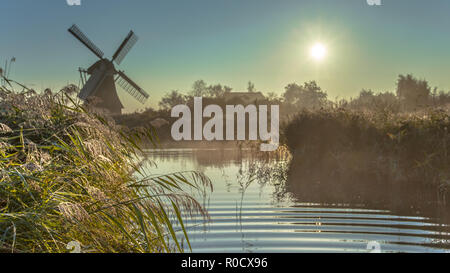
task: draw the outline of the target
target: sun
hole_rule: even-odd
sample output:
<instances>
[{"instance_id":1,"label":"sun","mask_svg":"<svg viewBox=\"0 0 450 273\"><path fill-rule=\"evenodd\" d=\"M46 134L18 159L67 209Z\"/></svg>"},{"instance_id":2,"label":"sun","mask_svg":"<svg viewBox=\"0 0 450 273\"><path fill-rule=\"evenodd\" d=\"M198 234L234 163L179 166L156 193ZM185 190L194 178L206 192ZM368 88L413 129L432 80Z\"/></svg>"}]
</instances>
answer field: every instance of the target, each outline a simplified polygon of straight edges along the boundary
<instances>
[{"instance_id":1,"label":"sun","mask_svg":"<svg viewBox=\"0 0 450 273\"><path fill-rule=\"evenodd\" d=\"M310 56L314 59L318 61L323 60L326 55L326 47L321 43L315 43L311 48L310 52Z\"/></svg>"}]
</instances>

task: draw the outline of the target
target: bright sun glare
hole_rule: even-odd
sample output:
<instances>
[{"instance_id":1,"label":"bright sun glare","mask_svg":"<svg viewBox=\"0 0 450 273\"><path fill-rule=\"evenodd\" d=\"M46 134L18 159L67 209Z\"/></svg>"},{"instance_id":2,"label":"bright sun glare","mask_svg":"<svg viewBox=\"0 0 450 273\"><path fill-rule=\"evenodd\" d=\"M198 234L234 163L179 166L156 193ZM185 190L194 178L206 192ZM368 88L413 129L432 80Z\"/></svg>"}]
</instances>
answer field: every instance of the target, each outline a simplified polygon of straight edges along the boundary
<instances>
[{"instance_id":1,"label":"bright sun glare","mask_svg":"<svg viewBox=\"0 0 450 273\"><path fill-rule=\"evenodd\" d=\"M325 57L326 53L326 49L324 45L320 43L316 43L311 49L310 52L311 57L316 60L319 61L323 59Z\"/></svg>"}]
</instances>

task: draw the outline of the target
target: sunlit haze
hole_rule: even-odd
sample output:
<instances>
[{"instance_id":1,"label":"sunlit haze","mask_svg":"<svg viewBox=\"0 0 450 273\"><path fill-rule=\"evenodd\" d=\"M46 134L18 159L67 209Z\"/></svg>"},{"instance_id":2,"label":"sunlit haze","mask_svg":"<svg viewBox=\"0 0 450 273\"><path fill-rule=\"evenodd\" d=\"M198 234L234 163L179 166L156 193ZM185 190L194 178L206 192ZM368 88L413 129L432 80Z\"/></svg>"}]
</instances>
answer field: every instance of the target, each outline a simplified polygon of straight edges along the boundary
<instances>
[{"instance_id":1,"label":"sunlit haze","mask_svg":"<svg viewBox=\"0 0 450 273\"><path fill-rule=\"evenodd\" d=\"M450 86L447 67L450 62L450 55L448 51L450 18L448 14L450 1L436 0L425 9L423 0L410 0L384 1L382 6L370 6L363 0L337 1L333 0L271 1L267 0L229 1L194 0L190 1L82 1L82 6L68 6L65 0L49 1L23 0L19 1L2 1L1 8L2 41L0 45L0 64L15 56L16 61L11 68L11 77L40 90L47 87L57 89L68 83L80 84L78 67L88 68L97 58L66 31L75 22L109 59L131 28L139 36L139 40L118 68L126 72L150 94L149 100L142 106L125 92L118 92L127 112L148 106L156 107L162 96L171 90L190 91L194 81L201 79L210 84L220 84L232 87L234 91L246 91L248 81L252 81L259 92L282 94L286 85L314 80L333 98L348 98L358 95L363 87L377 92L394 90L397 75L411 73L420 78L427 79L431 85L447 90ZM319 41L323 46L314 46Z\"/></svg>"},{"instance_id":2,"label":"sunlit haze","mask_svg":"<svg viewBox=\"0 0 450 273\"><path fill-rule=\"evenodd\" d=\"M318 61L322 60L326 55L327 52L325 47L324 45L320 43L317 43L313 45L311 49L310 54L312 58Z\"/></svg>"}]
</instances>

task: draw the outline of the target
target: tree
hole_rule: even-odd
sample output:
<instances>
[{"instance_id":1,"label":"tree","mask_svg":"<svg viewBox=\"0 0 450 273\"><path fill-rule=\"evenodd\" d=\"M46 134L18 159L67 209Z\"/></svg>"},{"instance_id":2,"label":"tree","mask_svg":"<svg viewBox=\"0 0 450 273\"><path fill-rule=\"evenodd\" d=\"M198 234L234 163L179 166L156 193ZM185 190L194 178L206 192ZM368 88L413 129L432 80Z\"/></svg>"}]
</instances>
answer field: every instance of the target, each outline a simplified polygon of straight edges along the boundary
<instances>
[{"instance_id":1,"label":"tree","mask_svg":"<svg viewBox=\"0 0 450 273\"><path fill-rule=\"evenodd\" d=\"M162 109L167 110L169 110L175 106L181 104L185 104L186 102L186 96L182 94L178 91L176 90L172 90L171 92L166 94L161 100L159 103L159 105Z\"/></svg>"},{"instance_id":2,"label":"tree","mask_svg":"<svg viewBox=\"0 0 450 273\"><path fill-rule=\"evenodd\" d=\"M194 97L202 97L207 96L208 92L207 84L202 80L198 80L196 81L195 81L192 87L192 91L189 93Z\"/></svg>"},{"instance_id":3,"label":"tree","mask_svg":"<svg viewBox=\"0 0 450 273\"><path fill-rule=\"evenodd\" d=\"M221 84L217 84L215 85L211 85L207 87L207 93L209 97L214 98L221 98L227 93L231 92L232 88L231 88L227 86L222 86Z\"/></svg>"},{"instance_id":4,"label":"tree","mask_svg":"<svg viewBox=\"0 0 450 273\"><path fill-rule=\"evenodd\" d=\"M353 108L360 109L369 109L372 105L375 100L375 95L373 91L369 89L363 89L359 94L359 95L356 99L352 100L350 104Z\"/></svg>"},{"instance_id":5,"label":"tree","mask_svg":"<svg viewBox=\"0 0 450 273\"><path fill-rule=\"evenodd\" d=\"M317 108L325 106L327 102L327 93L320 88L315 81L305 82L302 86L295 83L290 84L285 87L285 92L283 96L285 102L294 106L297 108Z\"/></svg>"},{"instance_id":6,"label":"tree","mask_svg":"<svg viewBox=\"0 0 450 273\"><path fill-rule=\"evenodd\" d=\"M210 85L208 86L206 82L202 80L196 80L192 86L192 90L188 93L192 97L217 98L222 98L225 94L231 92L232 88L231 88L227 86L223 86L220 84Z\"/></svg>"},{"instance_id":7,"label":"tree","mask_svg":"<svg viewBox=\"0 0 450 273\"><path fill-rule=\"evenodd\" d=\"M397 91L396 89L397 96L404 107L409 110L415 109L419 107L423 107L428 105L430 94L430 88L426 80L419 80L415 78L410 74L406 75L399 75L397 83Z\"/></svg>"},{"instance_id":8,"label":"tree","mask_svg":"<svg viewBox=\"0 0 450 273\"><path fill-rule=\"evenodd\" d=\"M248 83L247 91L251 93L256 92L255 86L250 80Z\"/></svg>"},{"instance_id":9,"label":"tree","mask_svg":"<svg viewBox=\"0 0 450 273\"><path fill-rule=\"evenodd\" d=\"M270 92L268 93L267 93L266 97L268 102L273 103L279 103L277 104L281 103L281 99L279 95L274 92Z\"/></svg>"},{"instance_id":10,"label":"tree","mask_svg":"<svg viewBox=\"0 0 450 273\"><path fill-rule=\"evenodd\" d=\"M390 92L383 92L375 94L372 90L368 89L363 89L360 93L358 97L350 102L349 106L355 109L364 110L378 111L383 111L398 112L399 108L398 100L394 94Z\"/></svg>"}]
</instances>

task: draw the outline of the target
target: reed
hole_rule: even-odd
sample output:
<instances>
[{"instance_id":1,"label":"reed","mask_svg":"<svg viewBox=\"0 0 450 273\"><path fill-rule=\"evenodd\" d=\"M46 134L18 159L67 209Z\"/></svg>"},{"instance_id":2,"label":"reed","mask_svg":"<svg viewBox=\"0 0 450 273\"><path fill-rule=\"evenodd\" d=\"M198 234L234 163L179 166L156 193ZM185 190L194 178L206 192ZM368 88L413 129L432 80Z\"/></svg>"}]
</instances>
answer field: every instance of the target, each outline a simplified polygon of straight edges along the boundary
<instances>
[{"instance_id":1,"label":"reed","mask_svg":"<svg viewBox=\"0 0 450 273\"><path fill-rule=\"evenodd\" d=\"M72 99L73 85L55 94L48 90L42 94L37 94L32 90L26 89L22 92L13 92L6 87L0 88L0 252L68 252L67 244L72 241L80 242L82 252L162 252L183 251L183 242L189 243L186 227L182 222L185 217L199 214L208 217L202 207L188 192L192 190L212 190L210 180L200 172L186 172L158 175L145 170L141 164L145 157L140 143L144 140L157 144L156 131L151 128L140 128L130 131L117 126L106 116L88 110Z\"/></svg>"},{"instance_id":2,"label":"reed","mask_svg":"<svg viewBox=\"0 0 450 273\"><path fill-rule=\"evenodd\" d=\"M400 113L377 111L363 111L343 108L302 111L285 129L284 136L293 157L290 167L293 177L299 178L290 182L290 187L300 189L299 185L306 183L317 185L316 189L311 190L311 194L315 193L325 195L339 196L341 190L347 196L361 200L365 198L374 200L383 198L400 199L407 203L406 198L428 198L444 203L448 197L450 186L450 115L447 109L432 108L418 112ZM408 197L400 198L410 192Z\"/></svg>"}]
</instances>

